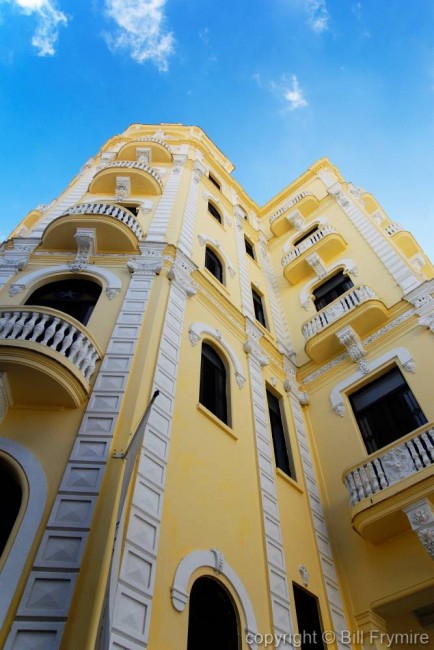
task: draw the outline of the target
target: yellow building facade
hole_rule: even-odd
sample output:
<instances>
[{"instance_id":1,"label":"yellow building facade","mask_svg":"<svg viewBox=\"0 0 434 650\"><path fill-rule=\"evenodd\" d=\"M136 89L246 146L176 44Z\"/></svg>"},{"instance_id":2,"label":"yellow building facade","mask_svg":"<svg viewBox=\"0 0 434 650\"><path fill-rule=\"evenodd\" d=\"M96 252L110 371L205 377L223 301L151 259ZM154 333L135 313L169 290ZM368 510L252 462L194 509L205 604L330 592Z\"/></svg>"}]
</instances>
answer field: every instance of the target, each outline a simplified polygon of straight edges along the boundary
<instances>
[{"instance_id":1,"label":"yellow building facade","mask_svg":"<svg viewBox=\"0 0 434 650\"><path fill-rule=\"evenodd\" d=\"M434 647L434 407L431 382L434 344L434 285L432 265L411 234L392 222L372 195L346 181L328 159L321 159L264 206L259 208L232 177L233 166L201 129L185 125L133 125L106 143L55 201L30 212L0 249L1 312L0 317L0 475L3 497L0 545L0 647L8 649L253 650L263 648L380 648Z\"/></svg>"}]
</instances>

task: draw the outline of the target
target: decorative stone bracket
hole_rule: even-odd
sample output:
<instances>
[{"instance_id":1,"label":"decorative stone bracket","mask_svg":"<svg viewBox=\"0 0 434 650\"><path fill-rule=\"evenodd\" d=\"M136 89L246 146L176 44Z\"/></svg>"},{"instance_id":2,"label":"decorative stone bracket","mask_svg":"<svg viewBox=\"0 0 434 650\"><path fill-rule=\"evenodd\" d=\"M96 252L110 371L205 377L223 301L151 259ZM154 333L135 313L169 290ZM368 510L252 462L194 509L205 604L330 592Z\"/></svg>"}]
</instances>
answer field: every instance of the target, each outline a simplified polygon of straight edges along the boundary
<instances>
[{"instance_id":1,"label":"decorative stone bracket","mask_svg":"<svg viewBox=\"0 0 434 650\"><path fill-rule=\"evenodd\" d=\"M246 354L250 355L259 363L262 368L269 364L269 358L263 351L259 342L263 335L260 329L253 322L249 317L246 317L246 329L247 339L243 347Z\"/></svg>"},{"instance_id":2,"label":"decorative stone bracket","mask_svg":"<svg viewBox=\"0 0 434 650\"><path fill-rule=\"evenodd\" d=\"M434 513L431 504L427 499L423 499L403 509L408 518L413 531L416 533L419 539L432 559L434 559Z\"/></svg>"},{"instance_id":3,"label":"decorative stone bracket","mask_svg":"<svg viewBox=\"0 0 434 650\"><path fill-rule=\"evenodd\" d=\"M422 327L428 328L434 334L434 280L430 280L423 283L418 287L404 296L407 301L414 305L416 313L419 317L418 322Z\"/></svg>"},{"instance_id":4,"label":"decorative stone bracket","mask_svg":"<svg viewBox=\"0 0 434 650\"><path fill-rule=\"evenodd\" d=\"M72 272L82 271L88 267L89 257L95 255L96 243L96 231L92 228L77 228L74 237L77 244L77 251L75 260L67 265Z\"/></svg>"},{"instance_id":5,"label":"decorative stone bracket","mask_svg":"<svg viewBox=\"0 0 434 650\"><path fill-rule=\"evenodd\" d=\"M132 274L139 275L152 275L159 274L161 271L163 263L163 246L154 245L156 247L143 249L141 257L130 258L127 264L128 268Z\"/></svg>"},{"instance_id":6,"label":"decorative stone bracket","mask_svg":"<svg viewBox=\"0 0 434 650\"><path fill-rule=\"evenodd\" d=\"M131 181L129 177L123 176L116 176L115 201L125 201L130 196L131 188Z\"/></svg>"},{"instance_id":7,"label":"decorative stone bracket","mask_svg":"<svg viewBox=\"0 0 434 650\"><path fill-rule=\"evenodd\" d=\"M192 262L182 253L178 250L174 261L168 273L168 278L184 292L188 298L195 296L199 289L199 285L191 279L191 273L197 270L197 266Z\"/></svg>"},{"instance_id":8,"label":"decorative stone bracket","mask_svg":"<svg viewBox=\"0 0 434 650\"><path fill-rule=\"evenodd\" d=\"M357 363L362 374L368 374L370 371L369 365L365 358L366 354L366 351L359 337L351 326L346 326L337 332L336 335L339 341L346 349L351 360L355 363Z\"/></svg>"},{"instance_id":9,"label":"decorative stone bracket","mask_svg":"<svg viewBox=\"0 0 434 650\"><path fill-rule=\"evenodd\" d=\"M289 360L284 359L284 363L286 374L286 378L284 383L284 387L285 391L292 394L298 400L301 405L307 405L309 402L308 394L304 391L301 390L297 381L296 374L295 370Z\"/></svg>"}]
</instances>

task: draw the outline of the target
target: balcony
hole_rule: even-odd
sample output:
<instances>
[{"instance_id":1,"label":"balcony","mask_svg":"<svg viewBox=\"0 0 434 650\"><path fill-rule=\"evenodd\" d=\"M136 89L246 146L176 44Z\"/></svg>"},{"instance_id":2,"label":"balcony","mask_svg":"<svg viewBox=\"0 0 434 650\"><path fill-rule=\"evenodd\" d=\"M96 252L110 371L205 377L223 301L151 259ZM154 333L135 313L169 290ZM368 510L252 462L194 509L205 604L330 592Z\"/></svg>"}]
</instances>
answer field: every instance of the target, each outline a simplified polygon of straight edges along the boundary
<instances>
[{"instance_id":1,"label":"balcony","mask_svg":"<svg viewBox=\"0 0 434 650\"><path fill-rule=\"evenodd\" d=\"M101 353L97 345L83 326L75 319L61 312L45 307L24 307L12 308L9 306L0 308L0 369L7 374L12 394L13 403L19 405L35 405L51 407L77 407L89 393L89 382L94 372L97 361L101 358Z\"/></svg>"},{"instance_id":2,"label":"balcony","mask_svg":"<svg viewBox=\"0 0 434 650\"><path fill-rule=\"evenodd\" d=\"M365 285L359 285L350 289L325 307L303 324L302 330L305 341L305 352L315 361L324 361L342 350L342 346L336 334L337 330L349 324L360 337L364 336L387 320L387 309L371 288Z\"/></svg>"},{"instance_id":3,"label":"balcony","mask_svg":"<svg viewBox=\"0 0 434 650\"><path fill-rule=\"evenodd\" d=\"M170 147L163 141L151 136L138 137L134 142L129 142L122 147L117 155L117 160L122 161L141 161L141 158L147 157L149 161L153 164L168 163L172 162L172 155ZM148 156L145 155L149 152Z\"/></svg>"},{"instance_id":4,"label":"balcony","mask_svg":"<svg viewBox=\"0 0 434 650\"><path fill-rule=\"evenodd\" d=\"M346 243L331 225L325 225L319 227L314 233L292 248L282 259L282 265L284 268L284 275L290 284L295 285L305 277L312 274L313 270L306 260L306 258L309 254L314 252L320 254L322 260L327 263L339 253L345 249Z\"/></svg>"},{"instance_id":5,"label":"balcony","mask_svg":"<svg viewBox=\"0 0 434 650\"><path fill-rule=\"evenodd\" d=\"M404 254L408 258L410 258L416 254L421 252L420 246L418 244L411 233L407 231L397 222L393 222L385 226L385 231L389 236L393 238L393 241Z\"/></svg>"},{"instance_id":6,"label":"balcony","mask_svg":"<svg viewBox=\"0 0 434 650\"><path fill-rule=\"evenodd\" d=\"M353 527L362 537L374 543L380 543L386 539L409 529L408 517L402 512L403 508L420 499L434 494L434 428L432 423L418 429L371 455L362 463L346 471L343 479L349 494Z\"/></svg>"},{"instance_id":7,"label":"balcony","mask_svg":"<svg viewBox=\"0 0 434 650\"><path fill-rule=\"evenodd\" d=\"M89 187L89 193L104 195L116 193L116 179L119 175L128 182L131 196L159 195L162 191L163 184L158 172L146 163L130 161L119 161L103 163L103 167L95 176Z\"/></svg>"},{"instance_id":8,"label":"balcony","mask_svg":"<svg viewBox=\"0 0 434 650\"><path fill-rule=\"evenodd\" d=\"M308 218L319 205L319 201L309 190L298 193L285 205L270 217L270 226L272 233L276 236L280 236L294 227L299 219L302 223L304 218Z\"/></svg>"},{"instance_id":9,"label":"balcony","mask_svg":"<svg viewBox=\"0 0 434 650\"><path fill-rule=\"evenodd\" d=\"M111 203L95 202L74 205L48 225L43 236L42 248L53 250L70 250L75 248L76 244L74 238L77 228L95 228L97 251L103 253L118 252L136 253L138 249L138 243L144 239L144 233L136 217L127 209Z\"/></svg>"}]
</instances>

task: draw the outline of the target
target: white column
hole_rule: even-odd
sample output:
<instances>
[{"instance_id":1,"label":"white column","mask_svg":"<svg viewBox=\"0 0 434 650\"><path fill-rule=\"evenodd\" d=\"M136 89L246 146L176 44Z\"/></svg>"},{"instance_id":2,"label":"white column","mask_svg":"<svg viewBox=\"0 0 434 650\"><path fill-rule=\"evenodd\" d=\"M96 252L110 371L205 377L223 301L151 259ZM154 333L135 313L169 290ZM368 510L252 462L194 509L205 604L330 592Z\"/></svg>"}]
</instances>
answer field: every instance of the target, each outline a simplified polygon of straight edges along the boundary
<instances>
[{"instance_id":1,"label":"white column","mask_svg":"<svg viewBox=\"0 0 434 650\"><path fill-rule=\"evenodd\" d=\"M121 408L132 363L154 277L161 267L163 246L147 247L143 246L143 255L135 260L139 270L133 274L116 322L112 335L59 488L50 516L19 606L15 620L5 646L9 650L25 650L45 642L44 647L54 650L60 647L62 632L67 618L75 584L80 568L83 551L88 537L113 435Z\"/></svg>"}]
</instances>

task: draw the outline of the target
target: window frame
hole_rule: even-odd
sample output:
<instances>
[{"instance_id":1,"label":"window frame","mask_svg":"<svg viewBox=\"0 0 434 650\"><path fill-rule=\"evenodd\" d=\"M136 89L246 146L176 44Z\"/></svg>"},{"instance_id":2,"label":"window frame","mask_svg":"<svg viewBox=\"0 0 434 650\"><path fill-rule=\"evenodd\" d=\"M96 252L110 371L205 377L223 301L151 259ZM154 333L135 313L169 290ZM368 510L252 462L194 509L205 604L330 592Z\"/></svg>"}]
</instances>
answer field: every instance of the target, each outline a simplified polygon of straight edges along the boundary
<instances>
[{"instance_id":1,"label":"window frame","mask_svg":"<svg viewBox=\"0 0 434 650\"><path fill-rule=\"evenodd\" d=\"M210 172L208 172L208 178L213 185L220 191L222 186L221 184L214 175Z\"/></svg>"},{"instance_id":2,"label":"window frame","mask_svg":"<svg viewBox=\"0 0 434 650\"><path fill-rule=\"evenodd\" d=\"M331 275L325 278L311 290L314 305L317 312L320 311L336 300L345 293L355 286L351 278L345 272L344 268L340 268ZM344 284L350 284L350 286L339 293L335 297L331 297L324 304L320 303L324 298L328 298L331 293ZM315 294L325 287L328 285L332 285L329 289L318 296ZM333 280L342 275L342 281L332 286Z\"/></svg>"},{"instance_id":3,"label":"window frame","mask_svg":"<svg viewBox=\"0 0 434 650\"><path fill-rule=\"evenodd\" d=\"M199 386L199 403L225 425L231 427L230 376L230 371L225 355L209 340L205 338L202 342L200 361ZM213 393L209 394L215 382L211 382L210 376L205 377L206 366L214 363L215 358L209 358L214 355L218 358L219 364L214 364L214 371L220 371L223 379L219 388L220 395ZM208 350L209 354L206 365L204 363L204 356L205 358ZM215 403L212 402L214 397ZM219 368L217 366L221 364Z\"/></svg>"},{"instance_id":4,"label":"window frame","mask_svg":"<svg viewBox=\"0 0 434 650\"><path fill-rule=\"evenodd\" d=\"M214 249L207 244L205 247L205 253L204 266L211 275L221 284L225 287L225 270L224 263ZM213 262L216 263L217 267L220 272L220 278L207 264L207 258L214 258Z\"/></svg>"},{"instance_id":5,"label":"window frame","mask_svg":"<svg viewBox=\"0 0 434 650\"><path fill-rule=\"evenodd\" d=\"M246 253L249 257L255 261L256 261L255 250L254 245L245 235L244 240ZM249 252L248 247L249 246L251 250L251 252Z\"/></svg>"},{"instance_id":6,"label":"window frame","mask_svg":"<svg viewBox=\"0 0 434 650\"><path fill-rule=\"evenodd\" d=\"M282 396L273 391L267 384L265 387L268 416L272 440L274 461L276 469L282 472L293 481L297 481L297 477L291 443L289 437L288 427L286 421L286 417L283 400ZM270 403L275 400L274 404L278 408L273 412L278 415L280 427L278 431L273 424L276 420L273 420L271 416L272 409Z\"/></svg>"},{"instance_id":7,"label":"window frame","mask_svg":"<svg viewBox=\"0 0 434 650\"><path fill-rule=\"evenodd\" d=\"M363 444L368 454L372 454L399 440L428 422L424 412L399 367L394 364L383 369L381 373L376 375L362 385L356 386L347 395L356 424L360 433ZM377 396L381 390L381 383L390 379L393 374L402 381L383 395ZM355 406L355 401L363 399L363 393L367 393L369 389L378 394L364 406ZM384 417L385 423L380 431L376 431L379 414ZM398 436L385 436L385 432L389 426L395 431L399 431ZM401 401L399 413L392 404L397 398ZM408 429L411 418L415 418ZM373 417L375 423L373 429L372 424ZM371 418L371 425L367 419Z\"/></svg>"},{"instance_id":8,"label":"window frame","mask_svg":"<svg viewBox=\"0 0 434 650\"><path fill-rule=\"evenodd\" d=\"M264 296L252 284L251 288L252 294L252 299L255 317L256 321L260 323L264 328L268 330L268 323L264 301ZM257 317L260 316L260 318Z\"/></svg>"},{"instance_id":9,"label":"window frame","mask_svg":"<svg viewBox=\"0 0 434 650\"><path fill-rule=\"evenodd\" d=\"M223 225L223 217L219 210L218 209L214 204L212 201L208 200L207 209L209 214L221 225Z\"/></svg>"}]
</instances>

